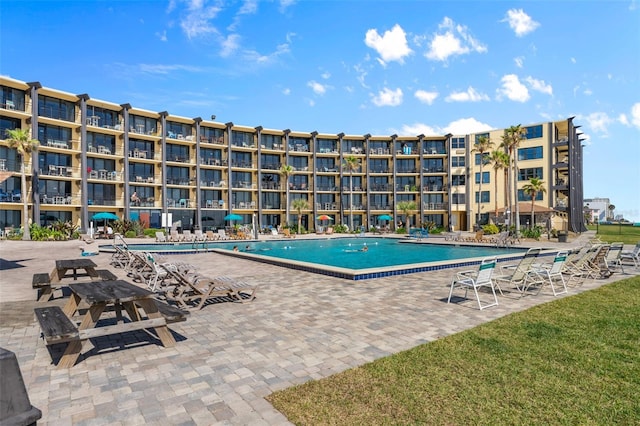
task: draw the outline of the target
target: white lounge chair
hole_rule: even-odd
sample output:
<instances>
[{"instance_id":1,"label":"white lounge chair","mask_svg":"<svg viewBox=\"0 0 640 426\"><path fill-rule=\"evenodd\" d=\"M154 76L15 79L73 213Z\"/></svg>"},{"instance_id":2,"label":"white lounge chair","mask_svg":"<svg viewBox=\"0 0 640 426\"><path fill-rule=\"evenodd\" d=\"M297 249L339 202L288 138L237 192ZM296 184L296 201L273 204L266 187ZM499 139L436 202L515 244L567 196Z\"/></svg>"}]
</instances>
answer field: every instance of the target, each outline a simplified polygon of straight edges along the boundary
<instances>
[{"instance_id":1,"label":"white lounge chair","mask_svg":"<svg viewBox=\"0 0 640 426\"><path fill-rule=\"evenodd\" d=\"M155 234L156 240L156 242L167 242L167 239L165 234L161 231L157 231Z\"/></svg>"},{"instance_id":2,"label":"white lounge chair","mask_svg":"<svg viewBox=\"0 0 640 426\"><path fill-rule=\"evenodd\" d=\"M467 297L467 293L469 289L473 289L480 310L489 307L499 305L495 291L493 282L491 278L496 266L497 259L495 257L483 259L477 271L466 271L458 272L453 278L451 284L450 291L447 303L450 303L454 289L460 287L465 289L465 300ZM487 287L491 289L491 293L493 297L493 301L482 305L478 290L483 287Z\"/></svg>"}]
</instances>

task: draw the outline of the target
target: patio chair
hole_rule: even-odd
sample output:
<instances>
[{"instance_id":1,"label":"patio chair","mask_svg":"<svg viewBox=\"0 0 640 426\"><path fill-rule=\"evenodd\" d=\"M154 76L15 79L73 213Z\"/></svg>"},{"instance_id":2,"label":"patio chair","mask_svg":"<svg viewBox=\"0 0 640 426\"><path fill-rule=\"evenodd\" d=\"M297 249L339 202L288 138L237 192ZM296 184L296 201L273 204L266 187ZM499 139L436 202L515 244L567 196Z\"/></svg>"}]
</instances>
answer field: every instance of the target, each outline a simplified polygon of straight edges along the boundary
<instances>
[{"instance_id":1,"label":"patio chair","mask_svg":"<svg viewBox=\"0 0 640 426\"><path fill-rule=\"evenodd\" d=\"M223 240L228 240L230 239L228 235L227 235L225 230L223 229L218 229L218 239Z\"/></svg>"},{"instance_id":2,"label":"patio chair","mask_svg":"<svg viewBox=\"0 0 640 426\"><path fill-rule=\"evenodd\" d=\"M479 309L482 310L489 307L498 305L498 302L493 282L491 278L495 268L497 260L494 256L493 258L489 258L483 259L477 271L465 271L459 272L452 278L449 296L447 303L450 303L454 289L460 287L465 289L465 299L467 299L467 294L469 289L473 289L478 305ZM478 290L483 287L487 287L491 289L491 293L493 297L493 301L488 303L482 304Z\"/></svg>"},{"instance_id":3,"label":"patio chair","mask_svg":"<svg viewBox=\"0 0 640 426\"><path fill-rule=\"evenodd\" d=\"M193 239L193 241L200 241L200 242L208 240L207 239L207 237L203 234L202 230L198 229L196 230L194 230Z\"/></svg>"},{"instance_id":4,"label":"patio chair","mask_svg":"<svg viewBox=\"0 0 640 426\"><path fill-rule=\"evenodd\" d=\"M113 245L114 252L111 257L110 264L116 267L122 268L126 268L129 263L130 263L131 259L131 252L124 246L117 244Z\"/></svg>"},{"instance_id":5,"label":"patio chair","mask_svg":"<svg viewBox=\"0 0 640 426\"><path fill-rule=\"evenodd\" d=\"M568 284L571 285L574 281L576 285L582 285L587 278L595 278L598 274L598 270L592 266L590 262L595 256L601 245L590 245L586 244L578 252L570 253L564 266L563 271L564 274L569 276Z\"/></svg>"},{"instance_id":6,"label":"patio chair","mask_svg":"<svg viewBox=\"0 0 640 426\"><path fill-rule=\"evenodd\" d=\"M529 282L525 290L526 292L531 285L539 285L538 294L548 282L551 287L554 296L567 293L567 289L565 280L562 271L568 255L568 251L560 251L555 256L553 262L550 267L546 267L546 265L538 265L533 267ZM558 282L562 284L563 291L556 291L554 284L554 282Z\"/></svg>"},{"instance_id":7,"label":"patio chair","mask_svg":"<svg viewBox=\"0 0 640 426\"><path fill-rule=\"evenodd\" d=\"M604 244L597 246L595 253L592 258L586 266L594 270L597 275L601 278L608 278L613 274L613 270L607 265L606 258L611 247L611 245L607 244Z\"/></svg>"},{"instance_id":8,"label":"patio chair","mask_svg":"<svg viewBox=\"0 0 640 426\"><path fill-rule=\"evenodd\" d=\"M640 242L637 242L633 250L629 251L624 249L620 254L620 263L626 262L630 262L634 264L635 268L640 267Z\"/></svg>"},{"instance_id":9,"label":"patio chair","mask_svg":"<svg viewBox=\"0 0 640 426\"><path fill-rule=\"evenodd\" d=\"M155 231L156 242L167 242L167 238L163 231L157 231L156 233Z\"/></svg>"},{"instance_id":10,"label":"patio chair","mask_svg":"<svg viewBox=\"0 0 640 426\"><path fill-rule=\"evenodd\" d=\"M509 265L501 267L500 275L494 276L493 279L501 295L504 295L501 283L507 284L512 288L514 288L523 296L529 282L532 278L531 274L532 268L542 249L540 248L530 248L525 254L518 264L514 265Z\"/></svg>"},{"instance_id":11,"label":"patio chair","mask_svg":"<svg viewBox=\"0 0 640 426\"><path fill-rule=\"evenodd\" d=\"M236 281L228 277L221 277L209 278L196 273L188 273L178 270L167 270L168 273L177 283L172 292L166 296L172 299L181 306L185 308L192 308L198 310L202 309L208 300L216 298L224 297L243 302L254 299L258 287L250 285L246 283ZM249 292L248 298L243 298L241 293L246 293Z\"/></svg>"},{"instance_id":12,"label":"patio chair","mask_svg":"<svg viewBox=\"0 0 640 426\"><path fill-rule=\"evenodd\" d=\"M189 242L193 242L195 237L191 232L190 230L183 230L182 235L182 240L185 241Z\"/></svg>"},{"instance_id":13,"label":"patio chair","mask_svg":"<svg viewBox=\"0 0 640 426\"><path fill-rule=\"evenodd\" d=\"M177 229L172 229L170 232L169 240L172 242L178 242L182 241L182 237L184 237L178 233Z\"/></svg>"},{"instance_id":14,"label":"patio chair","mask_svg":"<svg viewBox=\"0 0 640 426\"><path fill-rule=\"evenodd\" d=\"M207 242L208 241L214 241L218 239L217 235L212 232L214 231L208 230L205 234Z\"/></svg>"}]
</instances>

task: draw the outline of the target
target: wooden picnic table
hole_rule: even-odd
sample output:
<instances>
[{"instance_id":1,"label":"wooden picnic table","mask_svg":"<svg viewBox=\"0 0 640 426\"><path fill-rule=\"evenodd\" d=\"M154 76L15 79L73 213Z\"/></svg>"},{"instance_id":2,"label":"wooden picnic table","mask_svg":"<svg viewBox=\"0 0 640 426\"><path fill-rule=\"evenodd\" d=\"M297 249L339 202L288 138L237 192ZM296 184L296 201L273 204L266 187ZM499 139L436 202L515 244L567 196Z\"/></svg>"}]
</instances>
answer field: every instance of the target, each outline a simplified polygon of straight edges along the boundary
<instances>
[{"instance_id":1,"label":"wooden picnic table","mask_svg":"<svg viewBox=\"0 0 640 426\"><path fill-rule=\"evenodd\" d=\"M80 276L87 276L93 279L99 279L99 275L96 269L97 265L91 259L83 258L77 259L55 260L55 266L50 275L50 282L55 283L59 282L63 279L68 278L73 278L74 282ZM85 274L78 274L78 270L84 270ZM73 271L71 275L66 275L69 270Z\"/></svg>"},{"instance_id":2,"label":"wooden picnic table","mask_svg":"<svg viewBox=\"0 0 640 426\"><path fill-rule=\"evenodd\" d=\"M167 325L167 316L161 312L163 303L153 299L154 293L123 280L110 280L69 284L72 294L65 306L61 309L57 307L36 308L36 314L48 344L68 342L68 345L58 364L58 368L69 368L75 364L81 352L84 341L96 337L119 334L140 329L154 329L164 347L173 347L176 342ZM113 307L116 313L116 325L99 325L98 323L108 307ZM90 308L80 317L80 324L76 327L73 317L79 313L78 308L81 302L88 304ZM123 309L130 320L125 322L123 316Z\"/></svg>"}]
</instances>

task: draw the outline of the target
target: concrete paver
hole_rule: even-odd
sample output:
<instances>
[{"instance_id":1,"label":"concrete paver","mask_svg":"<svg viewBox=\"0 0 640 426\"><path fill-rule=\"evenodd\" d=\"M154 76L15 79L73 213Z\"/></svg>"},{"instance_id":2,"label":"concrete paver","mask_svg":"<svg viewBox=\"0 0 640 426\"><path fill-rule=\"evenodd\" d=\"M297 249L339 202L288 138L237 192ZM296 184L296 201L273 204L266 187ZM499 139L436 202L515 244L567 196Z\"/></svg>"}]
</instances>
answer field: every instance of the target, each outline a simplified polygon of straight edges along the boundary
<instances>
[{"instance_id":1,"label":"concrete paver","mask_svg":"<svg viewBox=\"0 0 640 426\"><path fill-rule=\"evenodd\" d=\"M272 392L310 380L322 378L400 351L464 330L493 319L556 299L548 292L520 299L500 297L498 306L479 312L473 301L447 305L448 285L455 270L421 273L354 282L215 254L169 256L194 264L205 274L230 276L260 285L257 299L249 303L213 303L191 314L187 321L170 325L178 342L174 348L164 348L144 331L133 332L122 338L101 338L85 345L83 355L72 369L56 370L33 315L36 295L31 286L31 274L50 271L55 259L79 257L78 242L39 242L1 241L2 270L0 276L0 346L16 353L32 404L43 411L40 424L108 425L117 424L273 425L290 424L285 417L263 399ZM593 280L569 291L570 296L632 275L615 274L607 280ZM110 255L103 253L92 258L101 269L108 268L121 278L126 278L124 271L109 267ZM570 244L556 245L563 250L587 240L589 233ZM58 297L50 303L62 304L64 300ZM629 268L631 274L640 272Z\"/></svg>"}]
</instances>

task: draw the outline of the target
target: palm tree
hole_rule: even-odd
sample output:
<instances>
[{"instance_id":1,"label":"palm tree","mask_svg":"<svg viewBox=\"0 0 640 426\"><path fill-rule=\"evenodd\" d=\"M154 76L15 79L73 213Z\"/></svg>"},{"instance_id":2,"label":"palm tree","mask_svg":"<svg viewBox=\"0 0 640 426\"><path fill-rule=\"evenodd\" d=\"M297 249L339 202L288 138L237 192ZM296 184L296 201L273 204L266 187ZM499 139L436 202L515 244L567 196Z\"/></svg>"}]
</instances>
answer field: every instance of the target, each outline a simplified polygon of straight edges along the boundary
<instances>
[{"instance_id":1,"label":"palm tree","mask_svg":"<svg viewBox=\"0 0 640 426\"><path fill-rule=\"evenodd\" d=\"M401 211L403 213L405 220L405 229L408 231L410 228L409 219L409 215L411 212L416 210L416 203L413 201L400 201L397 205L397 209Z\"/></svg>"},{"instance_id":2,"label":"palm tree","mask_svg":"<svg viewBox=\"0 0 640 426\"><path fill-rule=\"evenodd\" d=\"M28 209L26 174L26 164L30 162L32 151L36 151L39 145L39 141L35 139L31 139L28 130L18 129L7 129L6 132L8 144L10 148L14 148L21 157L21 197L23 205L23 219L22 221L24 230L22 240L31 240L30 235Z\"/></svg>"},{"instance_id":3,"label":"palm tree","mask_svg":"<svg viewBox=\"0 0 640 426\"><path fill-rule=\"evenodd\" d=\"M289 177L294 174L294 169L291 165L283 164L279 171L280 175L283 177L283 181L285 186L286 196L285 202L286 220L287 227L289 223Z\"/></svg>"},{"instance_id":4,"label":"palm tree","mask_svg":"<svg viewBox=\"0 0 640 426\"><path fill-rule=\"evenodd\" d=\"M343 169L349 172L350 178L349 186L350 196L349 210L350 220L350 230L352 231L354 230L353 219L353 191L352 184L353 172L360 168L360 158L350 155L344 158Z\"/></svg>"},{"instance_id":5,"label":"palm tree","mask_svg":"<svg viewBox=\"0 0 640 426\"><path fill-rule=\"evenodd\" d=\"M481 209L482 197L482 189L483 167L486 161L490 160L485 157L484 153L489 151L489 150L493 145L493 143L488 136L481 136L476 139L472 152L476 152L480 154L480 168L479 191L479 195L478 199L476 225L479 230L480 224Z\"/></svg>"},{"instance_id":6,"label":"palm tree","mask_svg":"<svg viewBox=\"0 0 640 426\"><path fill-rule=\"evenodd\" d=\"M503 151L499 150L495 150L490 153L489 159L493 164L493 168L495 172L494 187L495 187L494 208L494 212L496 219L498 214L498 199L497 195L498 191L498 183L497 176L499 170L503 170L504 175L505 179L504 186L505 200L507 200L507 170L509 162L509 158L507 154ZM506 202L505 205L506 208Z\"/></svg>"},{"instance_id":7,"label":"palm tree","mask_svg":"<svg viewBox=\"0 0 640 426\"><path fill-rule=\"evenodd\" d=\"M541 179L537 178L530 178L528 183L523 186L523 192L531 197L531 226L533 227L535 223L534 206L535 199L538 194L546 192L545 184Z\"/></svg>"},{"instance_id":8,"label":"palm tree","mask_svg":"<svg viewBox=\"0 0 640 426\"><path fill-rule=\"evenodd\" d=\"M306 210L309 209L309 205L306 199L302 198L298 198L293 200L292 205L293 209L297 211L298 217L298 234L301 234L301 232L302 210Z\"/></svg>"},{"instance_id":9,"label":"palm tree","mask_svg":"<svg viewBox=\"0 0 640 426\"><path fill-rule=\"evenodd\" d=\"M526 129L519 124L515 126L512 126L505 130L505 135L502 137L503 141L502 145L505 149L509 156L510 160L509 168L510 172L510 180L513 187L511 194L513 198L511 199L515 205L515 216L514 220L516 235L518 235L520 227L519 216L519 207L517 197L517 150L521 141L526 137Z\"/></svg>"}]
</instances>

